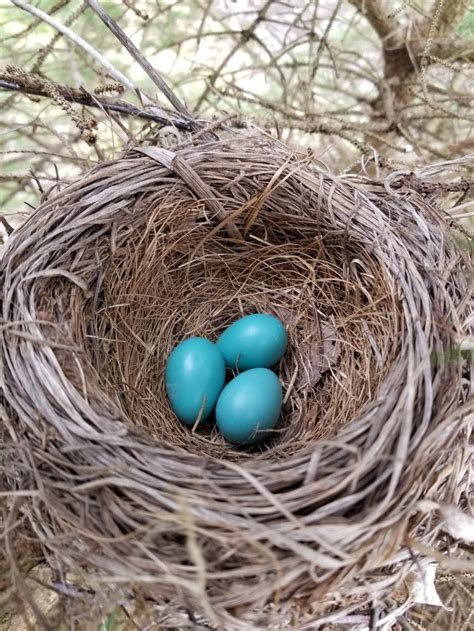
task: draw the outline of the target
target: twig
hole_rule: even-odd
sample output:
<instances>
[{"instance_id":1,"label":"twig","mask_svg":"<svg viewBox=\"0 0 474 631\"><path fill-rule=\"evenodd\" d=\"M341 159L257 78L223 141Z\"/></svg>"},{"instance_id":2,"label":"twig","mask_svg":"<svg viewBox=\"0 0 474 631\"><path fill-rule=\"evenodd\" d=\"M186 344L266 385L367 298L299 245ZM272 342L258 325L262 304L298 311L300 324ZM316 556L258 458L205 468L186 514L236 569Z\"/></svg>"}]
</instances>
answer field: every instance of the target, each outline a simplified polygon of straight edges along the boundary
<instances>
[{"instance_id":1,"label":"twig","mask_svg":"<svg viewBox=\"0 0 474 631\"><path fill-rule=\"evenodd\" d=\"M158 114L159 108L154 108L149 111L141 109L131 104L123 102L109 102L96 96L93 97L86 92L55 83L54 85L64 99L68 101L91 107L103 108L104 110L117 112L124 115L155 121L167 125L172 125L186 131L192 131L192 127L190 123L170 116ZM13 82L9 80L0 79L0 89L13 91L31 95L48 97L47 91L39 83Z\"/></svg>"},{"instance_id":2,"label":"twig","mask_svg":"<svg viewBox=\"0 0 474 631\"><path fill-rule=\"evenodd\" d=\"M261 9L258 11L257 16L253 22L248 28L241 31L238 41L235 44L230 50L212 74L205 89L199 98L197 105L197 111L199 109L206 99L209 93L214 86L217 80L220 76L223 70L229 62L242 47L254 38L254 33L259 24L264 20L274 0L267 0Z\"/></svg>"},{"instance_id":3,"label":"twig","mask_svg":"<svg viewBox=\"0 0 474 631\"><path fill-rule=\"evenodd\" d=\"M136 92L137 88L130 80L117 69L102 55L87 42L80 37L67 27L46 13L22 0L11 0L12 4L40 19L61 33L76 45L80 47L106 69L108 73L130 90Z\"/></svg>"},{"instance_id":4,"label":"twig","mask_svg":"<svg viewBox=\"0 0 474 631\"><path fill-rule=\"evenodd\" d=\"M10 236L12 233L14 229L13 228L6 219L3 215L0 215L0 222L3 226L7 234L7 236Z\"/></svg>"},{"instance_id":5,"label":"twig","mask_svg":"<svg viewBox=\"0 0 474 631\"><path fill-rule=\"evenodd\" d=\"M61 39L62 35L61 33L57 32L48 44L41 49L32 70L33 73L38 73L43 65L46 59L54 49L57 42ZM67 19L65 23L65 27L70 27L84 12L87 8L87 4L83 1Z\"/></svg>"},{"instance_id":6,"label":"twig","mask_svg":"<svg viewBox=\"0 0 474 631\"><path fill-rule=\"evenodd\" d=\"M127 50L134 59L138 62L155 84L177 111L186 117L192 119L192 116L185 106L176 95L161 76L141 53L121 28L104 10L97 0L87 0L90 7Z\"/></svg>"},{"instance_id":7,"label":"twig","mask_svg":"<svg viewBox=\"0 0 474 631\"><path fill-rule=\"evenodd\" d=\"M87 42L80 37L67 27L39 9L30 5L23 0L11 0L12 4L26 11L32 15L40 19L61 33L71 41L78 46L105 68L109 75L113 76L115 80L122 84L128 89L136 93L144 104L150 106L150 112L155 113L155 109L151 109L156 107L156 103L136 86L124 75L117 69L100 53ZM183 123L189 124L190 115L186 115L187 120L175 121L168 121L172 124L183 127Z\"/></svg>"}]
</instances>

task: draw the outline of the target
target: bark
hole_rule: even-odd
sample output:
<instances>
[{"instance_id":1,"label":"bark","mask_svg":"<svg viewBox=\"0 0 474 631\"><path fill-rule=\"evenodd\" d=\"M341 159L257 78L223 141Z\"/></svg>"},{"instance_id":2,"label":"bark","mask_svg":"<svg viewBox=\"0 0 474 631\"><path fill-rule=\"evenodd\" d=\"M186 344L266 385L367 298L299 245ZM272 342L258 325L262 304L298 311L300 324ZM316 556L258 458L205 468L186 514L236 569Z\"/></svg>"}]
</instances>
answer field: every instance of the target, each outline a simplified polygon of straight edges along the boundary
<instances>
[{"instance_id":1,"label":"bark","mask_svg":"<svg viewBox=\"0 0 474 631\"><path fill-rule=\"evenodd\" d=\"M372 103L374 120L384 118L391 124L390 129L395 129L400 121L399 110L413 101L414 95L408 84L414 82L422 69L427 67L435 60L449 60L449 64L457 61L474 62L474 48L473 43L458 37L454 40L452 35L454 27L467 9L463 0L442 0L434 1L426 14L419 15L408 24L402 22L400 14L394 11L394 3L388 0L348 0L352 5L365 17L380 39L384 65L383 76L379 85L379 95Z\"/></svg>"}]
</instances>

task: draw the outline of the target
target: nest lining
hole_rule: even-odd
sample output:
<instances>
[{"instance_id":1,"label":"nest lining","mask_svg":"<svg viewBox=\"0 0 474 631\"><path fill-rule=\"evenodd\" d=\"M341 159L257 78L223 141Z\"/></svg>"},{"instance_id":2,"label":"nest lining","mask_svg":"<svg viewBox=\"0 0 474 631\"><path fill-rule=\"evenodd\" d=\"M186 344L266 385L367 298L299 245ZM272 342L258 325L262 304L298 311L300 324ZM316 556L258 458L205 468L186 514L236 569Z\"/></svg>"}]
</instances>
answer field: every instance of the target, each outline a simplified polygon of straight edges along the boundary
<instances>
[{"instance_id":1,"label":"nest lining","mask_svg":"<svg viewBox=\"0 0 474 631\"><path fill-rule=\"evenodd\" d=\"M268 139L243 136L181 147L176 153L145 146L119 160L99 165L74 184L47 199L12 240L3 261L3 394L11 418L10 439L22 443L21 458L10 464L10 484L38 488L26 510L44 546L68 567L93 566L113 580L147 584L147 590L170 610L186 606L207 616L215 624L235 627L277 620L285 601L303 603L306 619L316 621L333 602L335 591L360 605L378 593L384 594L412 565L404 542L408 534L430 544L437 526L415 510L418 499L432 489L436 474L463 432L461 363L446 360L468 312L465 277L459 272L460 253L436 210L415 193L396 194L372 183L343 181ZM170 349L188 334L213 338L236 316L257 311L273 312L288 325L291 345L279 370L288 397L277 436L262 448L252 451L231 448L211 427L192 433L174 418L165 399L162 374Z\"/></svg>"},{"instance_id":2,"label":"nest lining","mask_svg":"<svg viewBox=\"0 0 474 631\"><path fill-rule=\"evenodd\" d=\"M102 282L103 289L97 300L90 300L88 314L81 313L81 320L87 324L85 335L79 331L76 339L88 339L87 355L91 357L105 389L116 399L130 421L158 440L180 445L192 451L236 460L248 457L248 451L231 448L209 423L194 432L177 422L169 407L163 385L163 374L167 358L176 344L187 337L197 335L213 340L229 324L242 315L258 311L272 313L281 319L289 329L290 346L277 372L284 385L287 401L275 439L264 447L284 456L304 446L308 440L331 435L349 421L367 401L385 371L392 341L384 332L390 321L396 319L394 299L386 290L376 270L360 285L336 266L340 248L330 240L301 233L296 220L287 231L284 219L272 210L262 210L248 238L240 244L222 232L207 239L213 220L202 220L202 204L184 204L179 200L147 208L146 230L129 235L125 247L111 258ZM372 354L363 351L372 342L376 351ZM379 312L381 303L386 303L385 314Z\"/></svg>"}]
</instances>

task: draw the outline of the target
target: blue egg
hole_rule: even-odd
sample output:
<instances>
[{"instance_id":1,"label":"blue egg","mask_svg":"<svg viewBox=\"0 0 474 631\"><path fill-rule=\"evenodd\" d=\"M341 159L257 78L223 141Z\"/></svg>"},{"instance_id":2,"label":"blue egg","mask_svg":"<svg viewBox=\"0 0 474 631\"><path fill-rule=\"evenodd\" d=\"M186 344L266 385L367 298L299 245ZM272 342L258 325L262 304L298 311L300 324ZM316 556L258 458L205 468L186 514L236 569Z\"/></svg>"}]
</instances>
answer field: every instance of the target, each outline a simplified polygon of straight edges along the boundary
<instances>
[{"instance_id":1,"label":"blue egg","mask_svg":"<svg viewBox=\"0 0 474 631\"><path fill-rule=\"evenodd\" d=\"M225 364L221 353L215 345L204 338L192 337L179 344L173 351L168 360L165 373L166 389L173 410L178 418L187 425L194 425L197 419L204 420L210 415L214 408L217 399L222 390L225 380Z\"/></svg>"},{"instance_id":2,"label":"blue egg","mask_svg":"<svg viewBox=\"0 0 474 631\"><path fill-rule=\"evenodd\" d=\"M227 366L235 370L242 371L258 367L272 367L281 359L286 349L288 338L287 333L282 323L276 318L267 314L254 314L239 319L226 329L217 340L216 345L222 353Z\"/></svg>"},{"instance_id":3,"label":"blue egg","mask_svg":"<svg viewBox=\"0 0 474 631\"><path fill-rule=\"evenodd\" d=\"M254 368L242 373L230 381L219 396L216 407L216 419L219 430L228 441L240 445L252 445L269 436L270 432L276 425L280 416L282 404L282 388L276 375L270 370L266 368Z\"/></svg>"}]
</instances>

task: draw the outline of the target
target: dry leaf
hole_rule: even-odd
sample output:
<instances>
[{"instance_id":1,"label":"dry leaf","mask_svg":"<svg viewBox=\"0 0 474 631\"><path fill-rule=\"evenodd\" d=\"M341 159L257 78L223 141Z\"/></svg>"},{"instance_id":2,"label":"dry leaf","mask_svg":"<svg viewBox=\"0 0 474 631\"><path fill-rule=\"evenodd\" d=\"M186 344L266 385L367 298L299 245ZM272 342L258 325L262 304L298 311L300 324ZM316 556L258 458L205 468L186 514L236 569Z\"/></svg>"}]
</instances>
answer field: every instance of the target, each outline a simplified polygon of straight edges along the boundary
<instances>
[{"instance_id":1,"label":"dry leaf","mask_svg":"<svg viewBox=\"0 0 474 631\"><path fill-rule=\"evenodd\" d=\"M320 380L322 376L336 361L340 353L340 343L336 336L335 329L327 322L321 324L320 328L306 342L301 349L301 354L309 359L301 371L296 383L297 387L308 385L314 386Z\"/></svg>"}]
</instances>

